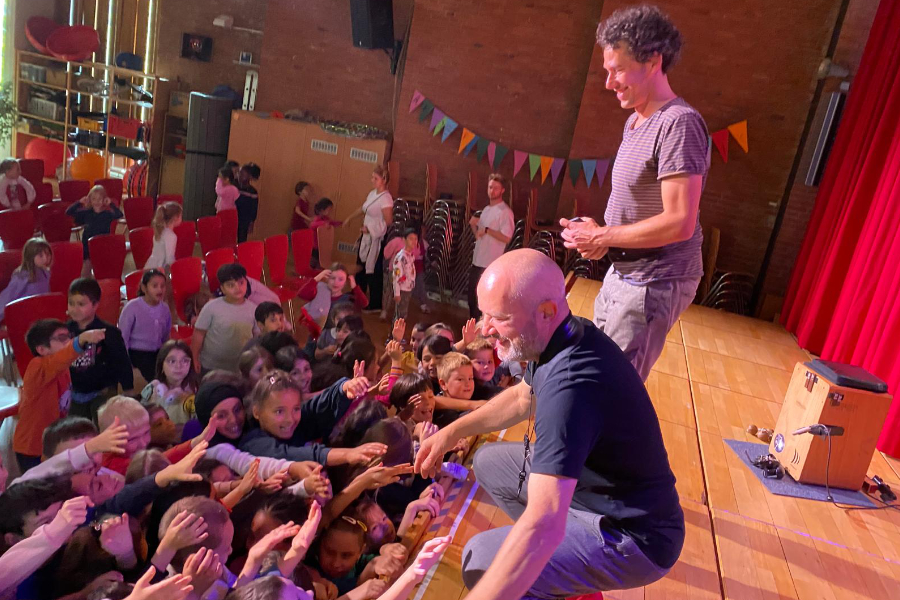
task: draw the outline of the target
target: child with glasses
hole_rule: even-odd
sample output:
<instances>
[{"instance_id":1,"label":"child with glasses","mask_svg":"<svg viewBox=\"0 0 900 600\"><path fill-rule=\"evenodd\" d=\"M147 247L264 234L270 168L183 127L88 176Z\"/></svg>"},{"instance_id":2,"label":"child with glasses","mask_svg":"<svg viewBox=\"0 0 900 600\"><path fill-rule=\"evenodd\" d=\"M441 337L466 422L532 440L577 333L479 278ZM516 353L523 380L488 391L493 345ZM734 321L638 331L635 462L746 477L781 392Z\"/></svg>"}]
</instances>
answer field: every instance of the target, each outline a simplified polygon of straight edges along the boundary
<instances>
[{"instance_id":1,"label":"child with glasses","mask_svg":"<svg viewBox=\"0 0 900 600\"><path fill-rule=\"evenodd\" d=\"M23 387L19 402L19 421L13 439L13 447L23 472L39 464L42 452L42 435L45 428L60 417L68 409L70 382L69 366L84 350L88 344L97 344L105 338L106 330L96 329L85 331L73 339L65 323L55 319L43 319L34 323L26 332L26 342L35 357L28 363L23 380Z\"/></svg>"},{"instance_id":2,"label":"child with glasses","mask_svg":"<svg viewBox=\"0 0 900 600\"><path fill-rule=\"evenodd\" d=\"M194 415L194 398L199 386L199 376L194 368L191 350L187 344L180 340L167 340L160 349L156 359L155 377L143 390L141 396L144 402L158 404L164 408L173 422L180 428Z\"/></svg>"}]
</instances>

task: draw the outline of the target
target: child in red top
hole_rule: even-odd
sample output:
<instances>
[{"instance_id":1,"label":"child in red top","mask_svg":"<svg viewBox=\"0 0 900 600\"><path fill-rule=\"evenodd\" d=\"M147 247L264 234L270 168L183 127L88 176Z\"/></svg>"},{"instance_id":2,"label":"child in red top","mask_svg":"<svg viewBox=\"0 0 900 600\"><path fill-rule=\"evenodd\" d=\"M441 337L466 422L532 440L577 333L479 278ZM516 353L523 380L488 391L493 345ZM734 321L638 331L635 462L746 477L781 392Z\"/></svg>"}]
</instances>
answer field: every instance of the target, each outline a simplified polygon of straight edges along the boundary
<instances>
[{"instance_id":1,"label":"child in red top","mask_svg":"<svg viewBox=\"0 0 900 600\"><path fill-rule=\"evenodd\" d=\"M309 206L313 193L311 185L304 181L299 181L295 187L295 194L297 197L297 201L292 218L290 226L291 231L308 228L311 221Z\"/></svg>"},{"instance_id":2,"label":"child in red top","mask_svg":"<svg viewBox=\"0 0 900 600\"><path fill-rule=\"evenodd\" d=\"M105 329L96 329L83 332L73 340L65 323L55 319L43 319L34 323L26 334L26 341L31 351L35 356L28 364L23 380L23 387L19 402L19 419L13 438L13 447L23 472L39 464L42 452L42 436L45 428L60 417L66 406L70 384L69 366L84 349L87 344L97 344L105 338Z\"/></svg>"},{"instance_id":3,"label":"child in red top","mask_svg":"<svg viewBox=\"0 0 900 600\"><path fill-rule=\"evenodd\" d=\"M322 198L316 204L314 208L315 216L309 224L309 228L314 231L312 256L311 261L311 268L316 269L320 269L319 254L318 229L322 228L329 229L342 226L342 222L333 220L334 206L333 202L328 198Z\"/></svg>"}]
</instances>

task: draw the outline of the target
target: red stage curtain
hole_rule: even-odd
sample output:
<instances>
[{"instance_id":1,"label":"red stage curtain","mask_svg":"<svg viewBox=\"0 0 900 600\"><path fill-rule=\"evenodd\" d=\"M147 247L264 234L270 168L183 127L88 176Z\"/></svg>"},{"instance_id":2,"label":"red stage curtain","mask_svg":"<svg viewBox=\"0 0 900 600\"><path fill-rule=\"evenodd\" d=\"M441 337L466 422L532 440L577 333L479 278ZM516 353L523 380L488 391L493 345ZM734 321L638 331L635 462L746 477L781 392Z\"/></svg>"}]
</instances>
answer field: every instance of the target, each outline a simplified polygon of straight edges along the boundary
<instances>
[{"instance_id":1,"label":"red stage curtain","mask_svg":"<svg viewBox=\"0 0 900 600\"><path fill-rule=\"evenodd\" d=\"M900 0L882 0L867 43L859 71L853 81L847 103L785 299L782 321L789 330L796 333L801 346L827 359L862 366L887 381L895 400L878 443L879 450L900 457L900 302L900 183L900 34Z\"/></svg>"}]
</instances>

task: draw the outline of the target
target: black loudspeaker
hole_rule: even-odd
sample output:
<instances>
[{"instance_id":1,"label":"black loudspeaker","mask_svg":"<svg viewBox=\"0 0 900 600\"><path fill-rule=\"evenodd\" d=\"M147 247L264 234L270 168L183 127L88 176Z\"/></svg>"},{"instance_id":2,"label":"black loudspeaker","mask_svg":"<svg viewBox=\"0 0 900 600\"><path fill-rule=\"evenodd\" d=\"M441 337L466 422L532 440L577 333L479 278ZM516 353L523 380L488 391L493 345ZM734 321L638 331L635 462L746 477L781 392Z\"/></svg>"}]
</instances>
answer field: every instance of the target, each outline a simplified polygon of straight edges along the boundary
<instances>
[{"instance_id":1,"label":"black loudspeaker","mask_svg":"<svg viewBox=\"0 0 900 600\"><path fill-rule=\"evenodd\" d=\"M367 49L394 49L394 42L392 0L350 0L353 42L356 47Z\"/></svg>"}]
</instances>

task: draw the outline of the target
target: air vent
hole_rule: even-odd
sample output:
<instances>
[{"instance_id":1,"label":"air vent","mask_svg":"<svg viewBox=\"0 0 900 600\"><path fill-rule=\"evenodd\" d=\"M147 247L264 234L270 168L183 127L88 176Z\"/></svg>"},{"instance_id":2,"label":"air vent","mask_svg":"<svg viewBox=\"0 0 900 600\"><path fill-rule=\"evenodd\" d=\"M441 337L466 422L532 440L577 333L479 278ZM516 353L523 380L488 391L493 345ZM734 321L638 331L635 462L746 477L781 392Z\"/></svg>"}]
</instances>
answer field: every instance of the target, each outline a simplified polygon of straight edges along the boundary
<instances>
[{"instance_id":1,"label":"air vent","mask_svg":"<svg viewBox=\"0 0 900 600\"><path fill-rule=\"evenodd\" d=\"M311 149L314 151L334 155L338 155L338 144L332 143L323 140L315 139L311 139Z\"/></svg>"},{"instance_id":2,"label":"air vent","mask_svg":"<svg viewBox=\"0 0 900 600\"><path fill-rule=\"evenodd\" d=\"M374 164L378 162L378 154L375 152L365 150L357 148L351 148L350 153L350 158L356 160L370 163Z\"/></svg>"}]
</instances>

